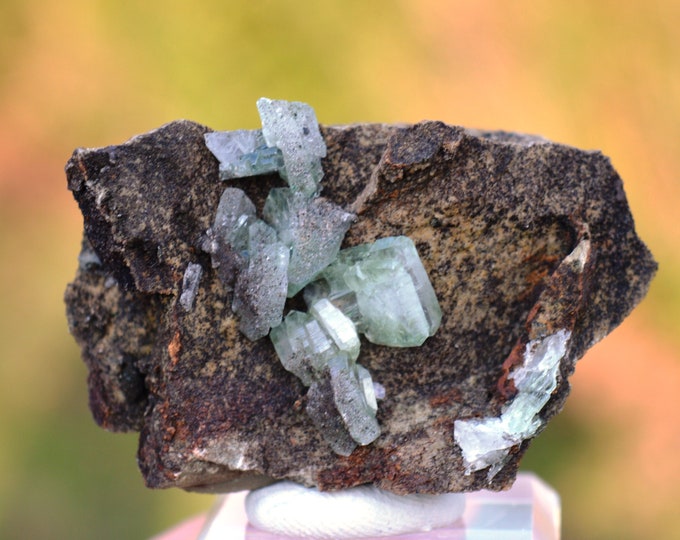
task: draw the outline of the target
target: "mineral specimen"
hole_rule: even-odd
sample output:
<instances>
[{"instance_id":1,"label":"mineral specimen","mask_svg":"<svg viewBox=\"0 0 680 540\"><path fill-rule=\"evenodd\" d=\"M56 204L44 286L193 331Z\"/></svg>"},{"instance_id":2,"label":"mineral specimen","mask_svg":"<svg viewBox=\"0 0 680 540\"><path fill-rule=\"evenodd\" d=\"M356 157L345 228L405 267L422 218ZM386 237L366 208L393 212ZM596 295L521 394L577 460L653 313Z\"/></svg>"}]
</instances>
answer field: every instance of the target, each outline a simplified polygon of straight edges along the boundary
<instances>
[{"instance_id":1,"label":"mineral specimen","mask_svg":"<svg viewBox=\"0 0 680 540\"><path fill-rule=\"evenodd\" d=\"M96 422L111 430L140 430L139 464L148 486L210 490L240 490L283 478L328 490L370 483L396 493L438 493L509 487L530 441L563 406L576 360L620 323L644 295L657 265L635 231L619 177L604 156L520 134L468 130L431 121L413 125L359 125L321 128L328 154L323 160L323 198L358 216L342 243L345 248L399 235L412 239L441 306L441 328L419 347L392 348L361 340L360 362L387 391L376 415L382 434L369 445L356 447L349 456L338 455L317 428L311 409L336 413L320 420L336 426L346 445L356 445L335 405L330 374L317 380L327 388L318 396L282 366L269 339L250 341L239 331L239 318L230 310L234 296L204 251L225 184L219 180L219 162L205 145L206 127L182 120L114 147L76 150L66 168L68 183L84 214L85 236L83 261L66 293L69 324L89 369L90 403ZM275 174L235 182L260 210L272 188L282 186ZM187 311L178 300L183 291L183 275L191 262L204 268L192 309ZM492 445L473 444L475 427L488 425L494 427ZM299 181L281 149L291 188ZM303 177L299 184L314 196L316 180ZM304 309L299 298L285 300L288 309ZM506 433L512 440L509 449L497 443ZM353 319L329 294L328 300Z\"/></svg>"}]
</instances>

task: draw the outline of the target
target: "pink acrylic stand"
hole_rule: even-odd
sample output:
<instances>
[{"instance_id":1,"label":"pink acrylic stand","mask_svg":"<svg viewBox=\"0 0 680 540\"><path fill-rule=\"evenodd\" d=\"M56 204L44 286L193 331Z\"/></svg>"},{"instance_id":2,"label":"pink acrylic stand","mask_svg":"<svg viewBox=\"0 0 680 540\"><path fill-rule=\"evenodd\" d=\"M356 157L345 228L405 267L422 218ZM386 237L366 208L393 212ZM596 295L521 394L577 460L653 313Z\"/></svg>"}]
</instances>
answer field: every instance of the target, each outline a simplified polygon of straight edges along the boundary
<instances>
[{"instance_id":1,"label":"pink acrylic stand","mask_svg":"<svg viewBox=\"0 0 680 540\"><path fill-rule=\"evenodd\" d=\"M554 490L532 473L520 473L512 489L502 492L480 491L466 495L466 508L462 518L450 527L436 530L368 540L488 540L560 540L561 512L559 497ZM200 536L199 540L292 540L290 538L258 530L248 524L244 508L246 492L220 497Z\"/></svg>"}]
</instances>

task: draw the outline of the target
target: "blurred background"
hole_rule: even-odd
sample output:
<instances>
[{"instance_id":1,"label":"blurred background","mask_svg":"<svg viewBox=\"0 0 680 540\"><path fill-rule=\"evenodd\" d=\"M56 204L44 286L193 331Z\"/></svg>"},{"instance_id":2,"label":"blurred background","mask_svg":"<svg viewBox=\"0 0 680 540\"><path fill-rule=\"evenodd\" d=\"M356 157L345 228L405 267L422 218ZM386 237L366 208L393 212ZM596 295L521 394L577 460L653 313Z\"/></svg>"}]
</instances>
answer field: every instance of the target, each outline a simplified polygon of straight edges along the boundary
<instances>
[{"instance_id":1,"label":"blurred background","mask_svg":"<svg viewBox=\"0 0 680 540\"><path fill-rule=\"evenodd\" d=\"M436 0L220 1L0 0L0 415L0 538L143 539L211 505L209 496L145 489L135 463L136 435L109 434L95 426L87 409L86 372L67 327L62 300L64 286L74 276L82 226L80 214L66 187L63 167L75 147L113 145L176 118L189 118L217 129L258 128L255 100L261 96L306 101L314 107L321 123L442 121L474 127L523 131L608 154L623 178L638 231L661 264L649 295L632 316L579 363L566 409L531 447L523 467L537 472L562 494L565 539L607 539L680 538L677 504L680 499L680 331L680 181L680 3L675 0L440 1Z\"/></svg>"}]
</instances>

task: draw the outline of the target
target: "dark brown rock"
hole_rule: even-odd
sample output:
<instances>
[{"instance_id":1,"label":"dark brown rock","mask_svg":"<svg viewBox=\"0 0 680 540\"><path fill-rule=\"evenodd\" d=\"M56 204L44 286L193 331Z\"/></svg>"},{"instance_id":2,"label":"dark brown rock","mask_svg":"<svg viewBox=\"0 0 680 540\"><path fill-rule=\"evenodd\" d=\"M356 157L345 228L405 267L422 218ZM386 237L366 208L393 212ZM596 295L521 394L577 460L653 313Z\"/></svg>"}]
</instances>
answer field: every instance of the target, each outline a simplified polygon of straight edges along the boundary
<instances>
[{"instance_id":1,"label":"dark brown rock","mask_svg":"<svg viewBox=\"0 0 680 540\"><path fill-rule=\"evenodd\" d=\"M515 390L508 376L528 341L565 329L572 331L568 352L561 364L558 387L540 415L547 421L563 407L577 358L620 323L644 295L657 266L635 231L620 179L605 156L513 133L471 131L430 121L411 126L364 125L322 128L329 150L325 163L324 196L359 216L345 239L345 247L391 235L406 235L414 239L442 306L443 318L441 329L420 348L395 349L362 342L360 361L387 390L377 417L384 431L378 440L344 458L333 453L305 413L305 387L279 364L269 339L250 342L242 336L230 308L231 300L201 246L225 185L218 180L218 164L203 143L204 126L181 120L116 147L75 151L66 168L69 185L84 214L86 239L77 276L66 292L69 324L89 368L90 404L97 423L113 431L140 430L139 464L149 487L237 490L284 478L330 490L371 482L398 493L434 493L508 487L529 441L515 447L510 460L489 485L485 470L465 476L461 452L452 439L455 419L497 415ZM189 262L200 263L204 270L193 309L187 312L178 301L184 271ZM269 188L283 184L276 176L232 181L247 192L260 210Z\"/></svg>"}]
</instances>

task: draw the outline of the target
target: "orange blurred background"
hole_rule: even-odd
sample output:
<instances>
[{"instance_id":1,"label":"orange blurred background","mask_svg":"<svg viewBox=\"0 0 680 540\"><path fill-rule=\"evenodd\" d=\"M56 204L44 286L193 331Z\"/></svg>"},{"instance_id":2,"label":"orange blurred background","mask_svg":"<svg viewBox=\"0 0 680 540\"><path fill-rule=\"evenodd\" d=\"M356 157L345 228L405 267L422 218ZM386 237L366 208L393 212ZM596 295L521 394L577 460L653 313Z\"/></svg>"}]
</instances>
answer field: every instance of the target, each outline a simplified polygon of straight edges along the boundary
<instances>
[{"instance_id":1,"label":"orange blurred background","mask_svg":"<svg viewBox=\"0 0 680 540\"><path fill-rule=\"evenodd\" d=\"M63 166L75 147L112 145L176 118L189 118L219 129L253 128L259 124L254 101L262 95L311 103L322 123L395 122L435 119L467 126L528 132L607 154L623 178L639 234L657 257L661 268L646 300L621 327L579 362L567 408L534 443L523 464L551 483L562 495L564 539L608 539L679 538L680 449L680 331L680 182L680 3L675 0L440 1L434 0L231 1L178 2L170 1L0 0L0 305L0 538L144 538L210 505L210 497L178 491L147 491L134 462L136 435L113 435L96 428L87 411L86 372L66 325L61 294L74 274L83 221L66 187Z\"/></svg>"}]
</instances>

